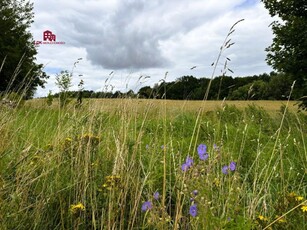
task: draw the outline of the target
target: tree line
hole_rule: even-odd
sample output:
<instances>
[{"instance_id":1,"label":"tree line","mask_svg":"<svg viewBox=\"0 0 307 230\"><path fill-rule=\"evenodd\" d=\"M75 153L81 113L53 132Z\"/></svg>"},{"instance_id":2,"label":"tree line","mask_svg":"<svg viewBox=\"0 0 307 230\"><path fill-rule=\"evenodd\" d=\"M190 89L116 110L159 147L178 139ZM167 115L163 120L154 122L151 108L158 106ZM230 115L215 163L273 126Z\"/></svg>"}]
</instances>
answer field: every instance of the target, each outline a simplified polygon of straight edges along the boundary
<instances>
[{"instance_id":1,"label":"tree line","mask_svg":"<svg viewBox=\"0 0 307 230\"><path fill-rule=\"evenodd\" d=\"M192 100L200 100L204 99L213 100L220 100L224 99L231 100L285 100L290 94L292 82L290 77L284 74L278 74L272 71L269 75L265 73L258 75L242 77L220 76L213 79L212 81L208 78L200 78L198 79L192 76L183 76L172 82L164 82L157 84L152 88L147 86L140 89L138 93L139 96L145 98L165 98L179 100L185 99ZM298 87L295 90L295 98L298 98L302 96L301 91ZM205 99L207 88L208 90L208 95ZM208 88L210 83L210 88Z\"/></svg>"},{"instance_id":2,"label":"tree line","mask_svg":"<svg viewBox=\"0 0 307 230\"><path fill-rule=\"evenodd\" d=\"M127 92L122 92L118 91L114 92L102 92L104 91L95 92L92 90L82 90L82 98L128 98L161 99L186 100L201 100L205 98L206 92L210 83L209 93L206 99L211 100L220 100L224 99L231 100L287 100L291 92L291 99L296 100L303 96L304 89L303 85L295 84L292 91L293 82L291 77L287 75L274 72L257 75L242 77L220 76L213 79L207 78L197 78L193 76L182 76L174 81L157 83L153 87L149 86L145 86L141 88L136 92L130 90ZM78 91L69 91L68 93L70 97L77 98L80 94L80 90ZM52 96L58 97L60 93L57 93Z\"/></svg>"}]
</instances>

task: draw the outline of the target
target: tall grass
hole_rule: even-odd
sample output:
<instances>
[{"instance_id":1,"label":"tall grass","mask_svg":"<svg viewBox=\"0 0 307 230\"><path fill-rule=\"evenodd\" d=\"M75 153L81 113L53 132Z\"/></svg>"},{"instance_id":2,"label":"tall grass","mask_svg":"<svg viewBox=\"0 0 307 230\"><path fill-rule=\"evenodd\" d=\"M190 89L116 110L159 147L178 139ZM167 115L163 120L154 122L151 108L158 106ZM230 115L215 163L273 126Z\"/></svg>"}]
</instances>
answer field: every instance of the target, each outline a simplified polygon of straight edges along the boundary
<instances>
[{"instance_id":1,"label":"tall grass","mask_svg":"<svg viewBox=\"0 0 307 230\"><path fill-rule=\"evenodd\" d=\"M144 110L134 105L139 101L131 99L122 99L117 101L118 107L112 111L105 112L92 106L91 101L76 110L73 106L63 109L59 107L51 108L25 106L15 109L5 107L1 108L0 197L1 229L166 229L173 228L186 229L251 229L263 228L282 215L287 214L270 226L276 229L304 229L306 225L306 213L301 209L306 199L306 114L289 112L285 106L274 114L252 105L244 109L238 109L234 106L225 106L217 110L204 111L199 120L199 133L195 139L195 122L199 113L184 111L180 108L154 107L154 102L150 100ZM209 157L205 160L198 159L197 148L198 144L206 144ZM237 164L236 170L223 175L222 167L233 161ZM194 161L190 168L183 172L182 167L188 156ZM189 209L192 204L197 204L197 217L190 216ZM146 201L151 202L151 209L142 212L142 204ZM156 201L153 197L154 192L159 192L160 196Z\"/></svg>"},{"instance_id":2,"label":"tall grass","mask_svg":"<svg viewBox=\"0 0 307 230\"><path fill-rule=\"evenodd\" d=\"M307 157L306 144L307 118L306 114L289 111L289 101L277 111L269 111L251 103L243 108L222 102L215 108L209 107L209 103L206 99L194 109L190 108L192 102L182 101L179 107L170 106L164 89L164 100L141 100L125 98L115 100L87 101L77 107L72 104L65 106L54 105L48 107L38 101L30 101L16 108L0 103L0 229L270 229L307 229L306 217L307 213L306 190ZM231 44L228 38L233 32L232 26L221 48L221 52ZM215 63L219 63L222 52ZM216 70L216 64L211 78Z\"/></svg>"}]
</instances>

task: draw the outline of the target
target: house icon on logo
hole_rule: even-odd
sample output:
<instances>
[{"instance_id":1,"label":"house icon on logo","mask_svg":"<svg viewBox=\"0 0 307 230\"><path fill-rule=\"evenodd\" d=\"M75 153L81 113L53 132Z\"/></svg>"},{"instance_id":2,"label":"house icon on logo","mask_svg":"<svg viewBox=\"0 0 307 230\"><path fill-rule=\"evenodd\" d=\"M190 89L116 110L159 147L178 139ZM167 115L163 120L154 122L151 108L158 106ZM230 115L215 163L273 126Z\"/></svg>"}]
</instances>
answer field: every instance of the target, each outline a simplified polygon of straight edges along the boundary
<instances>
[{"instance_id":1,"label":"house icon on logo","mask_svg":"<svg viewBox=\"0 0 307 230\"><path fill-rule=\"evenodd\" d=\"M43 40L45 41L49 40L50 41L56 41L56 35L51 32L52 31L47 30L43 32Z\"/></svg>"}]
</instances>

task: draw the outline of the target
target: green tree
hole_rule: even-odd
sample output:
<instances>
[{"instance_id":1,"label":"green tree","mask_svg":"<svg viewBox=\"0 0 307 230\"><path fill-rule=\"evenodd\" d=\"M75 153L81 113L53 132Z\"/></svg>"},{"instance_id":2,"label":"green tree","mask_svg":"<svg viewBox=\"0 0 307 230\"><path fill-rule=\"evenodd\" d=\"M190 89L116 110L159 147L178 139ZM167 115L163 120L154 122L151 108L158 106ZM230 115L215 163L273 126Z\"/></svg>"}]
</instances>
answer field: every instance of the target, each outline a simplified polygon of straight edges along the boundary
<instances>
[{"instance_id":1,"label":"green tree","mask_svg":"<svg viewBox=\"0 0 307 230\"><path fill-rule=\"evenodd\" d=\"M34 41L32 35L29 30L30 27L33 22L34 13L33 12L33 3L27 0L1 0L0 7L0 84L0 92L10 93L11 92L17 92L27 98L32 97L38 85L43 87L47 75L42 71L43 65L35 63L37 52L34 45Z\"/></svg>"},{"instance_id":2,"label":"green tree","mask_svg":"<svg viewBox=\"0 0 307 230\"><path fill-rule=\"evenodd\" d=\"M278 74L271 74L270 80L268 86L268 99L273 100L285 100L289 96L291 89L292 82L291 78L287 75L280 73Z\"/></svg>"},{"instance_id":3,"label":"green tree","mask_svg":"<svg viewBox=\"0 0 307 230\"><path fill-rule=\"evenodd\" d=\"M65 70L66 71L61 71L60 74L57 74L55 83L59 88L60 91L59 96L60 106L63 107L69 103L70 102L69 98L70 94L69 93L69 89L72 85L72 74Z\"/></svg>"},{"instance_id":4,"label":"green tree","mask_svg":"<svg viewBox=\"0 0 307 230\"><path fill-rule=\"evenodd\" d=\"M141 88L140 88L138 92L138 94L140 98L144 98L149 99L147 98L152 98L153 93L153 89L149 86L145 86Z\"/></svg>"},{"instance_id":5,"label":"green tree","mask_svg":"<svg viewBox=\"0 0 307 230\"><path fill-rule=\"evenodd\" d=\"M277 20L272 23L272 28L274 36L272 45L267 48L267 62L277 71L288 74L296 81L296 85L305 86L293 91L293 96L297 98L307 94L307 41L307 0L262 0L262 1L272 17L278 16L280 20Z\"/></svg>"}]
</instances>

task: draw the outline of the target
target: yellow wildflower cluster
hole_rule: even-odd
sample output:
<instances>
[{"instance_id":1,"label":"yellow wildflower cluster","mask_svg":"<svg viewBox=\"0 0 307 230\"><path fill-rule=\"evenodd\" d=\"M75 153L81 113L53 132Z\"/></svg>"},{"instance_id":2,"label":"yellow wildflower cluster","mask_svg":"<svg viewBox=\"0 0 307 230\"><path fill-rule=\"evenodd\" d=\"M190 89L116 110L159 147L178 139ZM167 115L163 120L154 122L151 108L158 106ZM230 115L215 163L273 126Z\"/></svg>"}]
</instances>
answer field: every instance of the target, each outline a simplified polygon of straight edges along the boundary
<instances>
[{"instance_id":1,"label":"yellow wildflower cluster","mask_svg":"<svg viewBox=\"0 0 307 230\"><path fill-rule=\"evenodd\" d=\"M106 176L106 182L101 186L105 189L110 190L118 185L120 181L120 176L116 175L109 175L111 176Z\"/></svg>"},{"instance_id":2,"label":"yellow wildflower cluster","mask_svg":"<svg viewBox=\"0 0 307 230\"><path fill-rule=\"evenodd\" d=\"M295 199L297 201L302 201L304 198L301 196L296 196Z\"/></svg>"},{"instance_id":3,"label":"yellow wildflower cluster","mask_svg":"<svg viewBox=\"0 0 307 230\"><path fill-rule=\"evenodd\" d=\"M81 211L85 211L85 206L81 203L79 202L78 204L74 204L70 206L70 212L74 214L75 214Z\"/></svg>"},{"instance_id":4,"label":"yellow wildflower cluster","mask_svg":"<svg viewBox=\"0 0 307 230\"><path fill-rule=\"evenodd\" d=\"M264 216L260 215L259 215L257 219L264 222L269 220Z\"/></svg>"},{"instance_id":5,"label":"yellow wildflower cluster","mask_svg":"<svg viewBox=\"0 0 307 230\"><path fill-rule=\"evenodd\" d=\"M289 201L293 201L300 202L304 201L304 197L298 195L294 192L292 192L287 195ZM306 201L302 203L300 204L302 204L300 208L302 212L307 212L307 208Z\"/></svg>"},{"instance_id":6,"label":"yellow wildflower cluster","mask_svg":"<svg viewBox=\"0 0 307 230\"><path fill-rule=\"evenodd\" d=\"M304 200L304 197L298 195L294 192L290 192L287 196L288 200L291 201L295 201L299 202Z\"/></svg>"}]
</instances>

